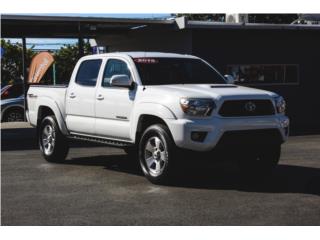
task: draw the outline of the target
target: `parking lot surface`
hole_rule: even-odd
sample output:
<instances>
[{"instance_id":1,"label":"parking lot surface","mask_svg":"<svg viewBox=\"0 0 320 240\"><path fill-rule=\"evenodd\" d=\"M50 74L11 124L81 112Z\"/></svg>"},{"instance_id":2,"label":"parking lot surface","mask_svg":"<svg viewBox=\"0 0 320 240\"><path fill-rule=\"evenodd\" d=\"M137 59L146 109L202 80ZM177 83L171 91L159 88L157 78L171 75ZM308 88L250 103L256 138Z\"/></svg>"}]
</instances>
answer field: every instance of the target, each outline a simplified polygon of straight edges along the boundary
<instances>
[{"instance_id":1,"label":"parking lot surface","mask_svg":"<svg viewBox=\"0 0 320 240\"><path fill-rule=\"evenodd\" d=\"M72 145L66 162L62 164L47 163L42 157L36 143L34 129L25 124L10 124L6 123L2 125L1 147L1 225L8 225L320 225L320 135L291 137L283 147L283 152L280 163L272 177L267 180L255 182L242 180L236 167L228 163L208 164L199 159L193 159L192 171L170 186L157 186L150 183L144 178L139 168L122 150L99 145L78 143Z\"/></svg>"}]
</instances>

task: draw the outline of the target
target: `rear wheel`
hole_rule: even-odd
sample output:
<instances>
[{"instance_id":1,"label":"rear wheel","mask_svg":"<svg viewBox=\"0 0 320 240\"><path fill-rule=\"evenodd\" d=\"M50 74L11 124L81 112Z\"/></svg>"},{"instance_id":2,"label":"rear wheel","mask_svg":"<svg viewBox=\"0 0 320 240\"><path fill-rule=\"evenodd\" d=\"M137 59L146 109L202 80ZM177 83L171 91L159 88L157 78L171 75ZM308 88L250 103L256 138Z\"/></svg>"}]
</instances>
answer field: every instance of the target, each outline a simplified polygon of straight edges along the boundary
<instances>
[{"instance_id":1,"label":"rear wheel","mask_svg":"<svg viewBox=\"0 0 320 240\"><path fill-rule=\"evenodd\" d=\"M244 154L242 154L238 161L240 167L242 172L247 176L262 177L270 175L277 165L279 161L281 152L281 145L272 145L270 146L258 147L254 149L250 150L246 150Z\"/></svg>"},{"instance_id":2,"label":"rear wheel","mask_svg":"<svg viewBox=\"0 0 320 240\"><path fill-rule=\"evenodd\" d=\"M68 153L69 148L67 139L61 132L58 126L55 116L46 116L42 121L39 129L38 136L38 140L40 149L45 159L50 162L60 162L64 161Z\"/></svg>"},{"instance_id":3,"label":"rear wheel","mask_svg":"<svg viewBox=\"0 0 320 240\"><path fill-rule=\"evenodd\" d=\"M168 128L164 125L160 124L156 124L147 128L142 135L141 140L139 146L139 158L141 167L143 172L149 181L155 184L164 184L169 182L172 177L174 168L174 153L176 148Z\"/></svg>"}]
</instances>

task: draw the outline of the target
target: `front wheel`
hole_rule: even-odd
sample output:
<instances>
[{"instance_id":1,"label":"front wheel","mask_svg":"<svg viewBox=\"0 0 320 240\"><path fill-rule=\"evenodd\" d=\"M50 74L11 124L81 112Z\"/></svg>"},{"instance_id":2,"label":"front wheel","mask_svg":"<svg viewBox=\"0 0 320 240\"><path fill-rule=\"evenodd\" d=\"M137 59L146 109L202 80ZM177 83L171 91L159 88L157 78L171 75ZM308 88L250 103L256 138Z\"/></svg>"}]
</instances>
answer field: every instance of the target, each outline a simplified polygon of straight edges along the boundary
<instances>
[{"instance_id":1,"label":"front wheel","mask_svg":"<svg viewBox=\"0 0 320 240\"><path fill-rule=\"evenodd\" d=\"M172 176L174 165L174 157L175 145L171 136L169 130L165 125L160 124L156 124L147 128L144 132L141 138L139 146L139 158L141 167L143 172L148 180L155 184L164 184L168 183Z\"/></svg>"},{"instance_id":2,"label":"front wheel","mask_svg":"<svg viewBox=\"0 0 320 240\"><path fill-rule=\"evenodd\" d=\"M55 116L46 116L42 121L38 133L38 140L40 149L45 159L50 162L60 162L64 161L68 153L69 148L67 139L61 132L57 123Z\"/></svg>"}]
</instances>

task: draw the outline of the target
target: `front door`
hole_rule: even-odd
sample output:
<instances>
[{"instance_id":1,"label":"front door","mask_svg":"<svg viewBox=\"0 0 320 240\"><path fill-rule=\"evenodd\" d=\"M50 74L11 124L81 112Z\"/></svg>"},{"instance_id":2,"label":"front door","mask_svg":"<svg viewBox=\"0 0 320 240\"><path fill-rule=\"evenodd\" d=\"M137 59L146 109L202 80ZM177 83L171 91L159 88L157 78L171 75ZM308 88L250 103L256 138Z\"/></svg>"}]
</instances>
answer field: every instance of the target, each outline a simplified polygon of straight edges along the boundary
<instances>
[{"instance_id":1,"label":"front door","mask_svg":"<svg viewBox=\"0 0 320 240\"><path fill-rule=\"evenodd\" d=\"M124 74L128 75L129 79L133 77L128 64L124 59L111 58L107 60L102 77L101 86L97 87L95 108L96 114L96 135L111 138L126 140L130 140L130 124L131 112L134 100L136 89L132 89L121 87L115 87L110 85L110 80L113 75Z\"/></svg>"}]
</instances>

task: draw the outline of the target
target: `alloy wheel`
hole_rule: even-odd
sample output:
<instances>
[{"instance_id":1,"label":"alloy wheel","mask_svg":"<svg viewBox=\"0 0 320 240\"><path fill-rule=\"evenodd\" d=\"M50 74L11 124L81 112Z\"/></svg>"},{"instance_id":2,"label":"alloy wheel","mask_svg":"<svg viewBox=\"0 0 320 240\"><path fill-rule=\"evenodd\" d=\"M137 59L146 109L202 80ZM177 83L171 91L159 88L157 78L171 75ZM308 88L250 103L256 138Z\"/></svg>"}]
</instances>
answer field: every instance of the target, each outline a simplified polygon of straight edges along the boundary
<instances>
[{"instance_id":1,"label":"alloy wheel","mask_svg":"<svg viewBox=\"0 0 320 240\"><path fill-rule=\"evenodd\" d=\"M163 171L168 161L168 153L164 143L162 141L159 137L154 136L154 137L149 138L145 145L144 152L144 157L147 169L152 176L159 176Z\"/></svg>"},{"instance_id":2,"label":"alloy wheel","mask_svg":"<svg viewBox=\"0 0 320 240\"><path fill-rule=\"evenodd\" d=\"M47 155L51 155L54 149L55 143L55 132L54 128L50 125L48 124L43 128L42 135L42 145L44 149L44 153Z\"/></svg>"}]
</instances>

